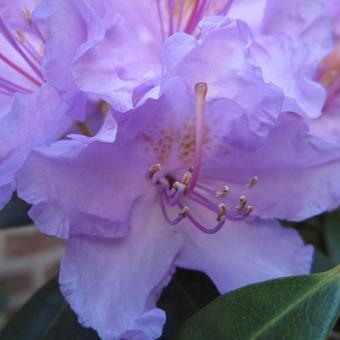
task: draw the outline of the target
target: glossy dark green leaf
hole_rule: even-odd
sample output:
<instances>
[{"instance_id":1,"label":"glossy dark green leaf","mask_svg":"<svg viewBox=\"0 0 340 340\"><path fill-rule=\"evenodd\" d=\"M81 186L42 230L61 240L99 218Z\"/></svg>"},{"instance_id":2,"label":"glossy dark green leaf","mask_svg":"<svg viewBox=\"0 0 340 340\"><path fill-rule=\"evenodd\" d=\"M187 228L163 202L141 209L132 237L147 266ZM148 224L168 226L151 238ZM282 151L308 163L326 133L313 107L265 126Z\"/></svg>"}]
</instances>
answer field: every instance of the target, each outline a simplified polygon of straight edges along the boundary
<instances>
[{"instance_id":1,"label":"glossy dark green leaf","mask_svg":"<svg viewBox=\"0 0 340 340\"><path fill-rule=\"evenodd\" d=\"M340 264L340 214L338 213L333 213L328 215L327 215L325 223L326 227L325 228L325 239L327 250L329 254L330 258L334 264Z\"/></svg>"},{"instance_id":2,"label":"glossy dark green leaf","mask_svg":"<svg viewBox=\"0 0 340 340\"><path fill-rule=\"evenodd\" d=\"M75 315L71 310L59 291L59 287L57 279L53 279L37 292L13 318L0 334L0 340L53 340L66 339L97 340L99 339L95 332L91 330L82 328L78 323Z\"/></svg>"},{"instance_id":3,"label":"glossy dark green leaf","mask_svg":"<svg viewBox=\"0 0 340 340\"><path fill-rule=\"evenodd\" d=\"M315 249L313 259L311 271L313 273L319 273L324 271L329 270L334 267L334 265L330 258L324 254L320 251Z\"/></svg>"},{"instance_id":4,"label":"glossy dark green leaf","mask_svg":"<svg viewBox=\"0 0 340 340\"><path fill-rule=\"evenodd\" d=\"M248 286L234 291L218 298L195 314L186 321L174 339L179 340L192 340L196 339L217 340L221 339L244 340L281 340L285 339L289 340L326 339L334 324L339 314L340 306L340 266L326 272L305 276L292 277L268 281L263 283Z\"/></svg>"}]
</instances>

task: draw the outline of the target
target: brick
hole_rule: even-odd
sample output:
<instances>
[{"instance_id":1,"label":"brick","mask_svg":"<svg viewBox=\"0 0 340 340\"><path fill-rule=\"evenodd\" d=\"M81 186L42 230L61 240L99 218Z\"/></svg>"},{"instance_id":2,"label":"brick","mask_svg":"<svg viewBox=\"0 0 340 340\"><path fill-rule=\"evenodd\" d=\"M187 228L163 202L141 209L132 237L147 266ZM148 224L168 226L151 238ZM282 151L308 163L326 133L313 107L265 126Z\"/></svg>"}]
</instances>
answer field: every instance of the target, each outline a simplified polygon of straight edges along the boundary
<instances>
[{"instance_id":1,"label":"brick","mask_svg":"<svg viewBox=\"0 0 340 340\"><path fill-rule=\"evenodd\" d=\"M5 256L10 257L30 255L45 251L49 249L55 248L59 248L63 246L63 241L57 238L50 236L38 232L34 232L30 234L26 234L6 235L5 242Z\"/></svg>"},{"instance_id":2,"label":"brick","mask_svg":"<svg viewBox=\"0 0 340 340\"><path fill-rule=\"evenodd\" d=\"M33 287L33 280L31 272L27 271L23 272L19 272L5 273L0 274L0 290L6 294L11 295L20 293L31 290Z\"/></svg>"}]
</instances>

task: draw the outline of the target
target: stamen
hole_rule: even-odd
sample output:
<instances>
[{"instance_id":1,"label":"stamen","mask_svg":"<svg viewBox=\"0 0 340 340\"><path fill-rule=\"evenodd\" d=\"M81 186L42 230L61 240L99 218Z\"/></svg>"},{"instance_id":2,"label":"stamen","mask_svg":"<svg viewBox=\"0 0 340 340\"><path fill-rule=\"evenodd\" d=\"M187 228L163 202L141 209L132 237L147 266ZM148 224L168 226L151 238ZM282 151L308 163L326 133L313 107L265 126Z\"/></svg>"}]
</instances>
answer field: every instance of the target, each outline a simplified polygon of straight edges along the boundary
<instances>
[{"instance_id":1,"label":"stamen","mask_svg":"<svg viewBox=\"0 0 340 340\"><path fill-rule=\"evenodd\" d=\"M223 226L226 220L225 216L222 216L220 220L218 220L218 223L212 228L207 228L201 224L189 213L187 216L188 220L197 228L201 231L207 234L214 234L218 232ZM184 208L186 208L180 203L178 203L178 206L183 209Z\"/></svg>"},{"instance_id":2,"label":"stamen","mask_svg":"<svg viewBox=\"0 0 340 340\"><path fill-rule=\"evenodd\" d=\"M23 10L23 15L26 23L30 28L32 25L32 21L30 12L28 8L26 7L24 7Z\"/></svg>"},{"instance_id":3,"label":"stamen","mask_svg":"<svg viewBox=\"0 0 340 340\"><path fill-rule=\"evenodd\" d=\"M168 0L168 4L169 24L168 36L171 36L174 32L174 16L175 4L175 0Z\"/></svg>"},{"instance_id":4,"label":"stamen","mask_svg":"<svg viewBox=\"0 0 340 340\"><path fill-rule=\"evenodd\" d=\"M76 125L81 133L85 136L87 137L91 137L93 135L86 123L82 122L77 122Z\"/></svg>"},{"instance_id":5,"label":"stamen","mask_svg":"<svg viewBox=\"0 0 340 340\"><path fill-rule=\"evenodd\" d=\"M20 85L15 84L15 83L8 80L0 76L0 87L13 95L16 92L25 93L23 94L28 94L32 92L28 89Z\"/></svg>"},{"instance_id":6,"label":"stamen","mask_svg":"<svg viewBox=\"0 0 340 340\"><path fill-rule=\"evenodd\" d=\"M245 215L246 216L247 216L253 211L253 207L249 205L248 204L247 209Z\"/></svg>"},{"instance_id":7,"label":"stamen","mask_svg":"<svg viewBox=\"0 0 340 340\"><path fill-rule=\"evenodd\" d=\"M216 197L218 198L223 197L227 195L229 193L230 189L226 184L225 186L223 186L220 190L216 192Z\"/></svg>"},{"instance_id":8,"label":"stamen","mask_svg":"<svg viewBox=\"0 0 340 340\"><path fill-rule=\"evenodd\" d=\"M164 20L162 11L161 6L161 0L157 0L156 2L157 6L157 9L159 20L160 25L161 33L163 40L165 40L165 35L164 24Z\"/></svg>"},{"instance_id":9,"label":"stamen","mask_svg":"<svg viewBox=\"0 0 340 340\"><path fill-rule=\"evenodd\" d=\"M152 179L153 179L157 172L158 173L161 169L161 164L159 163L156 164L150 167L146 174L147 179L151 180Z\"/></svg>"},{"instance_id":10,"label":"stamen","mask_svg":"<svg viewBox=\"0 0 340 340\"><path fill-rule=\"evenodd\" d=\"M185 191L186 186L177 181L173 184L171 190L167 190L166 193L169 197L171 195L170 199L168 200L168 204L171 206L173 206L177 204L182 197Z\"/></svg>"},{"instance_id":11,"label":"stamen","mask_svg":"<svg viewBox=\"0 0 340 340\"><path fill-rule=\"evenodd\" d=\"M192 27L189 28L189 30L192 34L193 33L198 25L199 22L202 18L209 5L210 1L204 0L202 0L202 2L195 16L195 20L192 23Z\"/></svg>"},{"instance_id":12,"label":"stamen","mask_svg":"<svg viewBox=\"0 0 340 340\"><path fill-rule=\"evenodd\" d=\"M252 177L248 182L247 185L246 185L248 189L251 189L252 188L257 184L258 180L258 176L256 176Z\"/></svg>"},{"instance_id":13,"label":"stamen","mask_svg":"<svg viewBox=\"0 0 340 340\"><path fill-rule=\"evenodd\" d=\"M0 29L2 32L5 38L12 46L22 57L31 68L41 80L43 80L43 76L41 72L28 57L21 48L7 28L5 24L1 18L0 19Z\"/></svg>"},{"instance_id":14,"label":"stamen","mask_svg":"<svg viewBox=\"0 0 340 340\"><path fill-rule=\"evenodd\" d=\"M0 54L0 59L13 69L19 73L26 78L35 85L39 87L43 84L37 80L28 73L23 69L14 63L6 57L1 53Z\"/></svg>"},{"instance_id":15,"label":"stamen","mask_svg":"<svg viewBox=\"0 0 340 340\"><path fill-rule=\"evenodd\" d=\"M239 211L243 210L247 203L247 199L245 195L244 197L243 195L240 197L239 204L240 205L236 206L236 210Z\"/></svg>"},{"instance_id":16,"label":"stamen","mask_svg":"<svg viewBox=\"0 0 340 340\"><path fill-rule=\"evenodd\" d=\"M195 151L195 156L192 177L191 182L189 188L189 192L193 190L197 182L202 160L203 142L203 129L204 111L205 101L208 89L207 83L199 83L195 85L196 103L196 118Z\"/></svg>"},{"instance_id":17,"label":"stamen","mask_svg":"<svg viewBox=\"0 0 340 340\"><path fill-rule=\"evenodd\" d=\"M185 0L180 0L178 20L177 22L176 29L178 31L182 30L181 29L181 27L183 15L184 4Z\"/></svg>"},{"instance_id":18,"label":"stamen","mask_svg":"<svg viewBox=\"0 0 340 340\"><path fill-rule=\"evenodd\" d=\"M190 210L186 205L181 211L179 214L179 216L183 217L181 218L185 218L189 215L190 211Z\"/></svg>"},{"instance_id":19,"label":"stamen","mask_svg":"<svg viewBox=\"0 0 340 340\"><path fill-rule=\"evenodd\" d=\"M16 33L19 39L19 41L24 50L30 55L39 66L41 65L43 61L42 58L31 43L27 40L24 33L19 30L17 30Z\"/></svg>"},{"instance_id":20,"label":"stamen","mask_svg":"<svg viewBox=\"0 0 340 340\"><path fill-rule=\"evenodd\" d=\"M218 208L215 203L211 201L205 197L198 193L194 191L195 192L190 193L189 199L190 198L203 206L208 209L215 213L218 212Z\"/></svg>"},{"instance_id":21,"label":"stamen","mask_svg":"<svg viewBox=\"0 0 340 340\"><path fill-rule=\"evenodd\" d=\"M45 39L43 35L36 25L32 20L30 12L28 8L26 7L23 8L23 13L24 19L28 27L34 30L34 31L41 41L45 44Z\"/></svg>"},{"instance_id":22,"label":"stamen","mask_svg":"<svg viewBox=\"0 0 340 340\"><path fill-rule=\"evenodd\" d=\"M170 219L167 213L165 204L164 199L164 195L160 194L161 206L162 212L165 219L170 225L175 225L182 221L185 218L189 216L190 209L186 206L181 206L181 211L179 212L177 217L173 219Z\"/></svg>"},{"instance_id":23,"label":"stamen","mask_svg":"<svg viewBox=\"0 0 340 340\"><path fill-rule=\"evenodd\" d=\"M195 1L195 6L193 8L191 12L191 14L187 22L186 26L184 30L184 32L190 34L192 32L194 25L196 13L198 8L199 2L198 0Z\"/></svg>"},{"instance_id":24,"label":"stamen","mask_svg":"<svg viewBox=\"0 0 340 340\"><path fill-rule=\"evenodd\" d=\"M185 172L181 178L180 182L184 185L186 190L188 190L189 187L192 180L192 171L194 171L190 168L187 172Z\"/></svg>"},{"instance_id":25,"label":"stamen","mask_svg":"<svg viewBox=\"0 0 340 340\"><path fill-rule=\"evenodd\" d=\"M219 211L218 210L217 221L219 221L223 218L225 218L226 214L226 205L222 203L220 203L218 207Z\"/></svg>"}]
</instances>

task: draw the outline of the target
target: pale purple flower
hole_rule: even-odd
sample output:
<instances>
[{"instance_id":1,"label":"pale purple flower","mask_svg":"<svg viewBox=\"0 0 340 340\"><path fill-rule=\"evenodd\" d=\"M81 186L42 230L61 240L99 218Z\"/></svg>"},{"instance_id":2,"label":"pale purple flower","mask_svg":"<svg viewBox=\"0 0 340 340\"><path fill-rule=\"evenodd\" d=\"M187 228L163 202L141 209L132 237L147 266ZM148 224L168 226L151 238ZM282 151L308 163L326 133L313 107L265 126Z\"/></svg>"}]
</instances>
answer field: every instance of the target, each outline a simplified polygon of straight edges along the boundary
<instances>
[{"instance_id":1,"label":"pale purple flower","mask_svg":"<svg viewBox=\"0 0 340 340\"><path fill-rule=\"evenodd\" d=\"M75 95L83 103L76 86L86 94L106 100L114 109L106 115L101 129L92 137L75 134L52 144L37 143L16 175L19 196L33 205L29 215L43 232L66 239L66 250L60 274L61 290L84 326L94 327L103 339L153 339L160 335L166 317L155 305L162 288L168 283L176 266L204 271L208 274L222 293L250 283L277 277L309 272L311 249L303 244L294 230L282 228L273 219L301 220L340 205L339 145L309 133L307 124L321 114L326 92L318 71L319 63L329 51L331 39L330 21L319 0L303 12L306 1L292 0L284 4L279 0L245 1L123 1L43 0L32 15L47 38L43 74L68 106L77 107L71 104ZM84 118L82 108L75 117Z\"/></svg>"},{"instance_id":2,"label":"pale purple flower","mask_svg":"<svg viewBox=\"0 0 340 340\"><path fill-rule=\"evenodd\" d=\"M56 21L67 22L73 34L68 38L71 44L79 44L79 35L88 35L78 49L74 59L73 76L76 83L82 91L98 95L109 103L118 111L125 111L142 104L147 98L159 98L169 78L180 76L185 77L189 85L193 86L197 81L195 77L210 84L208 100L215 98L229 98L233 88L227 85L236 83L243 93L249 93L250 89L244 85L256 77L256 83L269 91L269 84L285 94L282 110L293 111L303 116L315 118L320 115L325 95L324 89L313 79L319 62L329 50L331 43L330 27L328 17L321 0L314 1L312 7L307 0L292 0L283 3L279 0L233 1L195 1L187 2L178 0L108 1L61 1L55 2L44 0L40 7L41 12L45 12ZM244 46L237 51L238 63L233 62L234 52L229 40L231 32L229 26L240 26L244 34ZM210 65L207 56L212 52L209 48L219 36L211 59L214 63ZM257 71L256 75L244 74L244 70L251 67ZM192 72L188 74L188 66L193 63ZM60 59L65 51L61 49L58 53ZM216 57L220 60L216 64ZM210 81L214 77L214 84ZM230 22L229 18L236 20Z\"/></svg>"},{"instance_id":3,"label":"pale purple flower","mask_svg":"<svg viewBox=\"0 0 340 340\"><path fill-rule=\"evenodd\" d=\"M32 5L34 1L2 1L0 11L0 43L1 47L0 60L1 75L0 82L0 117L7 113L9 109L11 100L16 93L30 94L38 90L44 83L44 79L41 68L43 60L43 49L44 39L40 31L31 19L29 9Z\"/></svg>"},{"instance_id":4,"label":"pale purple flower","mask_svg":"<svg viewBox=\"0 0 340 340\"><path fill-rule=\"evenodd\" d=\"M48 48L51 44L55 46L57 33L53 35L51 30L59 31L59 27L55 27L51 24L48 29L44 26L47 32L40 26L32 15L38 1L28 0L18 0L14 1L2 0L0 6L0 72L0 132L1 136L0 159L0 208L6 203L15 189L14 175L21 166L30 150L35 146L48 143L59 139L69 128L72 123L71 117L78 119L84 118L84 96L80 94L74 83L66 81L67 76L71 77L70 63L75 49L71 50L71 45L67 45L69 60L63 55L63 59L58 59L59 64L51 62L56 58L53 48ZM63 84L59 84L55 81L48 82L47 79L56 67L64 80ZM43 21L40 17L39 21L43 26Z\"/></svg>"},{"instance_id":5,"label":"pale purple flower","mask_svg":"<svg viewBox=\"0 0 340 340\"><path fill-rule=\"evenodd\" d=\"M30 18L30 9L34 6L32 1L2 1L0 9L0 44L1 48L0 57L0 130L1 136L0 159L0 208L8 201L15 187L13 176L24 160L31 147L42 142L59 138L50 130L60 131L60 125L63 125L62 118L65 109L61 104L58 94L45 83L41 68L43 57L43 49L44 39L39 30Z\"/></svg>"},{"instance_id":6,"label":"pale purple flower","mask_svg":"<svg viewBox=\"0 0 340 340\"><path fill-rule=\"evenodd\" d=\"M305 121L309 126L311 133L331 143L338 145L340 144L340 93L340 4L338 1L328 0L327 3L329 11L329 15L331 19L334 44L333 48L321 62L319 69L315 79L322 85L323 85L327 92L326 100L323 108L323 112L322 116L315 120Z\"/></svg>"},{"instance_id":7,"label":"pale purple flower","mask_svg":"<svg viewBox=\"0 0 340 340\"><path fill-rule=\"evenodd\" d=\"M264 221L255 216L299 216L309 214L319 208L312 195L304 197L303 186L312 185L314 178L308 178L298 189L293 177L307 175L319 161L331 160L332 154L323 155L298 122L281 123L268 137L265 144L253 151L243 146L246 139L252 145L252 136L244 122L247 113L230 100L222 99L208 103L204 111L206 84L196 84L196 99L182 79L170 81L162 97L157 100L149 100L139 108L123 114L114 113L117 123L109 112L101 129L94 137L75 135L51 145L37 148L30 155L17 177L19 195L34 206L29 214L43 232L67 239L60 277L61 290L77 314L82 325L95 328L103 339L133 338L152 339L160 336L166 315L154 306L162 289L167 284L176 266L204 271L212 278L221 293L251 283L271 278L308 272L311 259L311 248L304 246L295 231L280 227L278 223L271 220ZM302 163L300 153L309 154ZM320 195L320 190L316 190L315 195Z\"/></svg>"},{"instance_id":8,"label":"pale purple flower","mask_svg":"<svg viewBox=\"0 0 340 340\"><path fill-rule=\"evenodd\" d=\"M326 0L326 2L328 9L328 13L331 19L332 23L332 28L333 36L337 42L339 42L340 36L340 6L338 1L336 0Z\"/></svg>"}]
</instances>

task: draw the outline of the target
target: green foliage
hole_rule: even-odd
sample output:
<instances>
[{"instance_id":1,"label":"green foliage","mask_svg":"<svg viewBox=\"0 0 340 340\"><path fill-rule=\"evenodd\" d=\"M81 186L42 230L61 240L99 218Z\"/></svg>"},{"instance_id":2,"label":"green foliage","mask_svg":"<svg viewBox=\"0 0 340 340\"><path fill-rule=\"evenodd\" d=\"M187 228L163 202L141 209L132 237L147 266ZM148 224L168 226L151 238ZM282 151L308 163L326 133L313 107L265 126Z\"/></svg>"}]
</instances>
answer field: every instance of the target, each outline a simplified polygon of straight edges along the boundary
<instances>
[{"instance_id":1,"label":"green foliage","mask_svg":"<svg viewBox=\"0 0 340 340\"><path fill-rule=\"evenodd\" d=\"M199 339L214 340L224 339L241 340L266 340L271 339L275 340L286 339L302 340L309 339L326 339L333 326L340 312L340 265L332 270L319 274L292 277L268 281L263 283L248 286L237 290L218 298L191 317L183 326L175 338L177 340L195 340Z\"/></svg>"},{"instance_id":2,"label":"green foliage","mask_svg":"<svg viewBox=\"0 0 340 340\"><path fill-rule=\"evenodd\" d=\"M57 279L53 279L37 292L13 318L0 334L0 340L51 340L70 339L97 340L99 339L94 331L82 328L78 323L75 315L70 309L59 291Z\"/></svg>"},{"instance_id":3,"label":"green foliage","mask_svg":"<svg viewBox=\"0 0 340 340\"><path fill-rule=\"evenodd\" d=\"M328 214L325 218L325 241L328 253L330 258L334 265L339 264L340 264L340 212L336 213Z\"/></svg>"}]
</instances>

